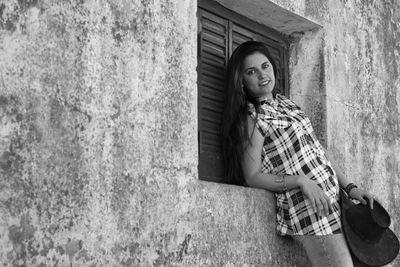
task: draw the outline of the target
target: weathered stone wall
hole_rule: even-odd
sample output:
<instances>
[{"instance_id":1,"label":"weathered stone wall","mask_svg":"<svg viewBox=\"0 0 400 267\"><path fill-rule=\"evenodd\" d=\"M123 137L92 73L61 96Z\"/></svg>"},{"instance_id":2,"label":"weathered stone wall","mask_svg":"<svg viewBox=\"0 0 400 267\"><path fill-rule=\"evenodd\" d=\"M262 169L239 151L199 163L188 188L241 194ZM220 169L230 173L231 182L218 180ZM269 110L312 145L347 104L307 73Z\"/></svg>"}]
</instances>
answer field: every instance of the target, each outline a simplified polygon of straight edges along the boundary
<instances>
[{"instance_id":1,"label":"weathered stone wall","mask_svg":"<svg viewBox=\"0 0 400 267\"><path fill-rule=\"evenodd\" d=\"M274 213L272 196L264 191L198 181L197 168L197 36L196 1L64 1L0 1L0 130L0 263L13 266L114 266L118 265L133 266L224 266L263 265L288 266L304 261L304 255L291 253L296 248L291 242L277 237L274 232Z\"/></svg>"},{"instance_id":2,"label":"weathered stone wall","mask_svg":"<svg viewBox=\"0 0 400 267\"><path fill-rule=\"evenodd\" d=\"M97 266L172 266L307 266L304 256L291 241L276 236L274 229L274 205L272 195L265 191L198 181L197 172L197 36L196 1L138 1L95 0L81 1L0 0L0 263L12 266ZM291 11L314 20L323 26L322 30L305 34L291 49L291 82L293 98L303 104L315 123L321 137L349 175L381 197L393 215L393 226L398 233L399 214L394 209L398 206L399 178L399 47L396 43L399 33L399 7L397 2L384 2L375 8L363 2L309 1L274 1Z\"/></svg>"},{"instance_id":3,"label":"weathered stone wall","mask_svg":"<svg viewBox=\"0 0 400 267\"><path fill-rule=\"evenodd\" d=\"M345 3L339 6L334 5L330 6L331 14L329 31L339 28L341 30L327 38L326 47L326 62L328 122L328 136L330 148L337 156L345 167L348 176L375 194L390 211L393 216L393 226L396 232L400 233L400 133L400 46L398 42L400 38L400 1L368 1L355 4ZM344 16L334 16L340 12Z\"/></svg>"}]
</instances>

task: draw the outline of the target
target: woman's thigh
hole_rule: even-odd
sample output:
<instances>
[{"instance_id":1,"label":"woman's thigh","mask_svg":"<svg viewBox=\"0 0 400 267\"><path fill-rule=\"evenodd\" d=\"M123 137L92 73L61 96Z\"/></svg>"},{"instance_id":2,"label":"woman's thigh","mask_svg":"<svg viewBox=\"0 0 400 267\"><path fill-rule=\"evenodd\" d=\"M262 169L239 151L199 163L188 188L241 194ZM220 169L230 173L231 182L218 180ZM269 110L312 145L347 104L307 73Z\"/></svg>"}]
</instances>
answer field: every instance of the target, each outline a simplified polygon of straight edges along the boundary
<instances>
[{"instance_id":1,"label":"woman's thigh","mask_svg":"<svg viewBox=\"0 0 400 267\"><path fill-rule=\"evenodd\" d=\"M311 263L316 267L324 266L339 267L353 267L353 264L350 252L348 248L343 234L332 234L334 235L316 236L292 236L298 242L299 242L306 252Z\"/></svg>"}]
</instances>

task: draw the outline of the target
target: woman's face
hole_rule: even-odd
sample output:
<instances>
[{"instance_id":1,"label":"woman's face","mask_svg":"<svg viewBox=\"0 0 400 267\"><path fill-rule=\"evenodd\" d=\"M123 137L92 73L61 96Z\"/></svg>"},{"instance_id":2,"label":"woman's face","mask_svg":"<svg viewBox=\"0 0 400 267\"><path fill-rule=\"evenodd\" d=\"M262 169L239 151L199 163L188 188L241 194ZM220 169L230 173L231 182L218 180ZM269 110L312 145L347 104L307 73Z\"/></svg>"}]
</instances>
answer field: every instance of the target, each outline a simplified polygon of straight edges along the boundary
<instances>
[{"instance_id":1,"label":"woman's face","mask_svg":"<svg viewBox=\"0 0 400 267\"><path fill-rule=\"evenodd\" d=\"M261 53L257 52L246 57L243 63L243 84L247 89L249 94L257 98L272 98L272 91L275 85L275 79L273 67L267 57Z\"/></svg>"}]
</instances>

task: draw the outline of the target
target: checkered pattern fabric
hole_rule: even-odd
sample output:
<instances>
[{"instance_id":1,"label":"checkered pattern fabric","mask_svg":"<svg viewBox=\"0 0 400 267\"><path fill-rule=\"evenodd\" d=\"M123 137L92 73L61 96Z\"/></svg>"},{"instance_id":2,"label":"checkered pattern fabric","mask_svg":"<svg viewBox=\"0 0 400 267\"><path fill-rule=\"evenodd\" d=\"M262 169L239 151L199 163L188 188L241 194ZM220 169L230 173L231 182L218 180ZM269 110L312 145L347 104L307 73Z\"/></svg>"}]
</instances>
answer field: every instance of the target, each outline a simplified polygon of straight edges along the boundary
<instances>
[{"instance_id":1,"label":"checkered pattern fabric","mask_svg":"<svg viewBox=\"0 0 400 267\"><path fill-rule=\"evenodd\" d=\"M297 105L285 97L278 94L275 99L262 101L257 109L253 104L249 103L249 115L256 121L256 127L265 138L262 153L263 173L293 175L303 174L310 179L316 181L331 201L333 209L328 216L318 216L314 211L311 203L298 188L281 193L275 193L277 208L277 230L280 235L328 235L341 230L339 198L339 187L336 175L325 155L324 150L315 135L309 119Z\"/></svg>"}]
</instances>

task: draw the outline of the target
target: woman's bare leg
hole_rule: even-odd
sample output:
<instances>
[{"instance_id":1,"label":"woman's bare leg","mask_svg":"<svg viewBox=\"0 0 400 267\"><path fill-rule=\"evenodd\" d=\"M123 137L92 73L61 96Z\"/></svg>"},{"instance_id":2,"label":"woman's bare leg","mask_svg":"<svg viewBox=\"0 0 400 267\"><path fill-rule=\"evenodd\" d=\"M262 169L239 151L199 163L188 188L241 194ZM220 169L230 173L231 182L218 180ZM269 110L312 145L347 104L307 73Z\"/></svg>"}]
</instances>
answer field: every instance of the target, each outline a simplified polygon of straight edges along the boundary
<instances>
[{"instance_id":1,"label":"woman's bare leg","mask_svg":"<svg viewBox=\"0 0 400 267\"><path fill-rule=\"evenodd\" d=\"M314 267L328 266L335 267L353 267L352 258L343 234L332 234L334 235L316 236L309 236L305 235L293 236L296 241L299 242L307 254L309 259Z\"/></svg>"}]
</instances>

